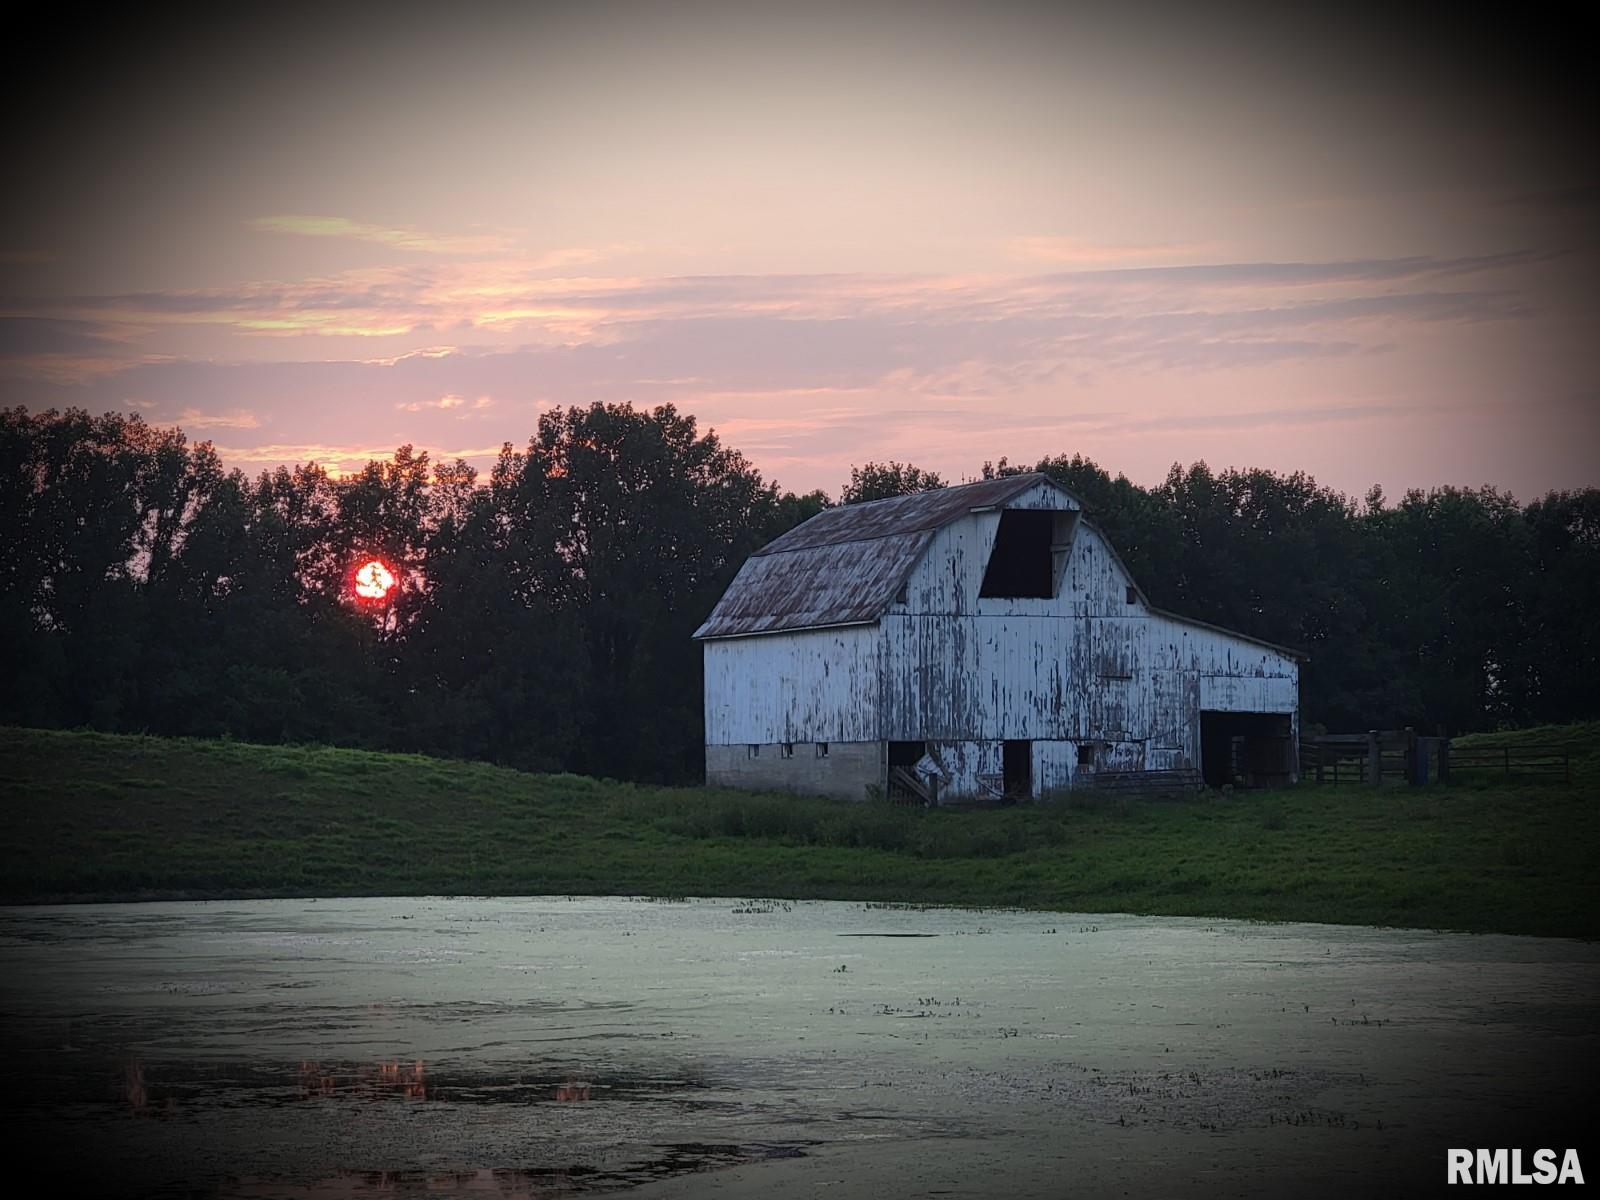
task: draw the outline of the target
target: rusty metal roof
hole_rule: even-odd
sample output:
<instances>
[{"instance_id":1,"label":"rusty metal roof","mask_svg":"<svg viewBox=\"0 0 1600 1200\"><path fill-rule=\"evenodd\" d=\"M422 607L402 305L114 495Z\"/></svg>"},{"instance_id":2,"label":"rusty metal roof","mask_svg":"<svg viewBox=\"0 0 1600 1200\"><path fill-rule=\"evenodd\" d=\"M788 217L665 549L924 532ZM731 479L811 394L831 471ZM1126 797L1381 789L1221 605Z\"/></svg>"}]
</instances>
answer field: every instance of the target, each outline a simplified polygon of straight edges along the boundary
<instances>
[{"instance_id":1,"label":"rusty metal roof","mask_svg":"<svg viewBox=\"0 0 1600 1200\"><path fill-rule=\"evenodd\" d=\"M844 542L775 554L759 553L748 559L696 637L702 639L871 622L879 618L933 536L929 529L901 537L887 537L865 542Z\"/></svg>"},{"instance_id":2,"label":"rusty metal roof","mask_svg":"<svg viewBox=\"0 0 1600 1200\"><path fill-rule=\"evenodd\" d=\"M1044 474L1028 473L873 501L844 505L823 511L757 551L756 555L768 555L847 542L854 542L937 529L973 509L1001 504L1041 482L1051 482Z\"/></svg>"},{"instance_id":3,"label":"rusty metal roof","mask_svg":"<svg viewBox=\"0 0 1600 1200\"><path fill-rule=\"evenodd\" d=\"M693 635L699 640L876 621L883 614L938 528L975 509L1000 505L1049 478L1030 473L825 510L756 551L745 563L707 620Z\"/></svg>"}]
</instances>

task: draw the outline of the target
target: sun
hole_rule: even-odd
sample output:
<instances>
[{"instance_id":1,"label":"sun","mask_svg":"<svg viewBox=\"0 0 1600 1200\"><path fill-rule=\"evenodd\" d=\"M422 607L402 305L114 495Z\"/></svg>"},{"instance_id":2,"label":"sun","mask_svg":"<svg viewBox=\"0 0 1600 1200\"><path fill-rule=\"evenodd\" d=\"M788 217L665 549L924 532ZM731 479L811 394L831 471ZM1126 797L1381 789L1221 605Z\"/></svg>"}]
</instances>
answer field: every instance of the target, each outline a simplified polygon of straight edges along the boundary
<instances>
[{"instance_id":1,"label":"sun","mask_svg":"<svg viewBox=\"0 0 1600 1200\"><path fill-rule=\"evenodd\" d=\"M359 598L370 600L380 600L385 598L396 582L395 577L388 567L380 560L375 559L367 562L356 569L354 577L354 591Z\"/></svg>"}]
</instances>

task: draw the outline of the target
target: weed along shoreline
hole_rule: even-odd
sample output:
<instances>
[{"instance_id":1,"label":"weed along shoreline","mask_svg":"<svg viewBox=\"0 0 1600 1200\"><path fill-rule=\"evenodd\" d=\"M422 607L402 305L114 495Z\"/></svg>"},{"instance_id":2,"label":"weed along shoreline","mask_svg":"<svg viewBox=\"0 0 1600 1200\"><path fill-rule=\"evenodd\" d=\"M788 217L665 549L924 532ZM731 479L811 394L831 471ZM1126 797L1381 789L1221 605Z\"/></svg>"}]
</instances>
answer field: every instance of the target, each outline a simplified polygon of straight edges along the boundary
<instances>
[{"instance_id":1,"label":"weed along shoreline","mask_svg":"<svg viewBox=\"0 0 1600 1200\"><path fill-rule=\"evenodd\" d=\"M534 775L484 764L354 750L0 728L0 797L9 838L0 853L0 902L7 904L298 897L616 895L769 897L1400 927L1593 939L1600 936L1600 888L1591 872L1600 831L1593 784L1600 725L1561 727L1575 755L1570 784L1474 778L1423 788L1300 787L1275 791L1202 794L1193 800L1030 805L979 811L947 811L738 791L643 786L569 775Z\"/></svg>"}]
</instances>

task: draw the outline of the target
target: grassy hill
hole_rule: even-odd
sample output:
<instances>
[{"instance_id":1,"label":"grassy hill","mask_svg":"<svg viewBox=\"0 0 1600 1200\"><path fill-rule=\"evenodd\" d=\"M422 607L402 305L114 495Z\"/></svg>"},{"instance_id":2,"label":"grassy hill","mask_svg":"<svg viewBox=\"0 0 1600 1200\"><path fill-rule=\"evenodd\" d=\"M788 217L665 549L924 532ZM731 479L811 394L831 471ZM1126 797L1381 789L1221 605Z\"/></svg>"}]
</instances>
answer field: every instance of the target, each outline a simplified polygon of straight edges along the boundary
<instances>
[{"instance_id":1,"label":"grassy hill","mask_svg":"<svg viewBox=\"0 0 1600 1200\"><path fill-rule=\"evenodd\" d=\"M0 728L0 898L12 903L70 899L437 894L626 893L819 897L1400 925L1588 937L1600 934L1600 884L1596 880L1600 722L1541 731L1575 755L1571 785L1466 778L1427 789L1314 788L1212 796L1195 800L952 812L696 789L651 788L565 775L531 775L481 764L316 747L280 747Z\"/></svg>"}]
</instances>

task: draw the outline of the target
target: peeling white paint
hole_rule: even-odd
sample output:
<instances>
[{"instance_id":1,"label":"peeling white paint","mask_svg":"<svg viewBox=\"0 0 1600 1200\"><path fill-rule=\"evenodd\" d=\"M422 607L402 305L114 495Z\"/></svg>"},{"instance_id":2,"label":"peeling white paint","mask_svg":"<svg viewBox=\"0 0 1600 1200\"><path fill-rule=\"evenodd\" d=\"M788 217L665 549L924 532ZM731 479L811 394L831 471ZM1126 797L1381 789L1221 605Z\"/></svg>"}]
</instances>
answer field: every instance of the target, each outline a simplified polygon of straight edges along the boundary
<instances>
[{"instance_id":1,"label":"peeling white paint","mask_svg":"<svg viewBox=\"0 0 1600 1200\"><path fill-rule=\"evenodd\" d=\"M705 641L706 728L708 745L828 741L926 741L951 776L945 796L979 798L988 779L1001 771L1001 743L1009 739L1031 741L1034 794L1072 786L1080 777L1079 746L1089 745L1095 770L1157 770L1199 765L1201 710L1287 714L1297 727L1298 664L1292 655L1266 644L1150 608L1103 535L1088 522L1078 522L1058 594L1052 598L987 598L978 595L1001 515L998 508L956 514L938 529L915 531L922 548L904 582L903 599L886 600L871 624ZM1042 477L1037 484L1005 499L1005 507L1076 508L1076 501Z\"/></svg>"}]
</instances>

